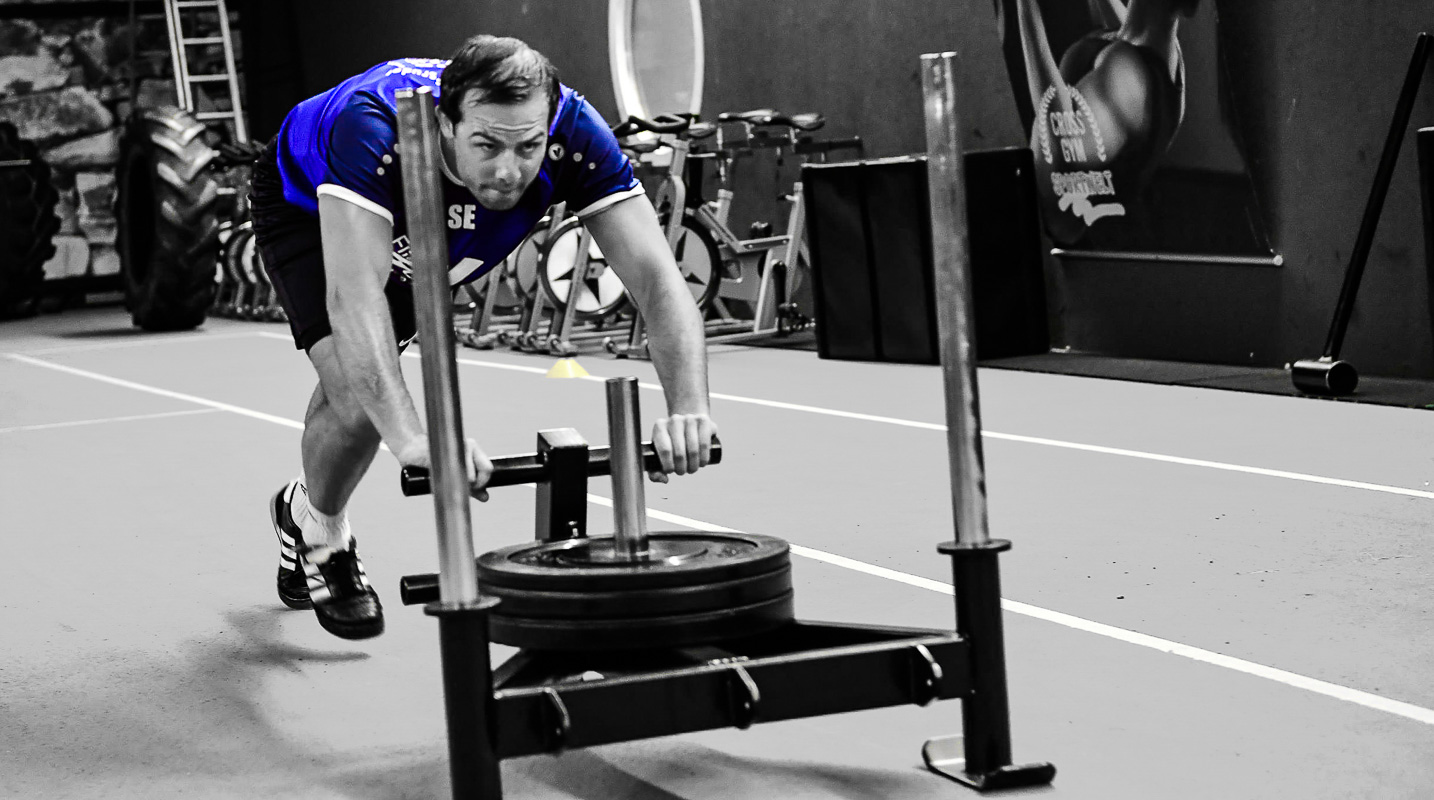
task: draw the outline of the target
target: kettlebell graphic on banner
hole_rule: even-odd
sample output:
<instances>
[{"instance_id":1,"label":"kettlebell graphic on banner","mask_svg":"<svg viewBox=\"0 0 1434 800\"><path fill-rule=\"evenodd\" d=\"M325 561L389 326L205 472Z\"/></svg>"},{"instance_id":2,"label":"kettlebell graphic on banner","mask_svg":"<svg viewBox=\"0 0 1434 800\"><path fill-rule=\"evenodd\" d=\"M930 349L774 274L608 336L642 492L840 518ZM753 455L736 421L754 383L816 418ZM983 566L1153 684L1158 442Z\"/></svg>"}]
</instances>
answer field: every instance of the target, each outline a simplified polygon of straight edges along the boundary
<instances>
[{"instance_id":1,"label":"kettlebell graphic on banner","mask_svg":"<svg viewBox=\"0 0 1434 800\"><path fill-rule=\"evenodd\" d=\"M1109 29L1086 35L1067 48L1058 63L1051 49L1037 0L1015 0L1027 84L1035 114L1030 135L1047 232L1061 245L1073 244L1102 219L1123 217L1129 212L1180 129L1185 111L1185 68L1178 38L1180 18L1193 15L1200 0L1089 0Z\"/></svg>"}]
</instances>

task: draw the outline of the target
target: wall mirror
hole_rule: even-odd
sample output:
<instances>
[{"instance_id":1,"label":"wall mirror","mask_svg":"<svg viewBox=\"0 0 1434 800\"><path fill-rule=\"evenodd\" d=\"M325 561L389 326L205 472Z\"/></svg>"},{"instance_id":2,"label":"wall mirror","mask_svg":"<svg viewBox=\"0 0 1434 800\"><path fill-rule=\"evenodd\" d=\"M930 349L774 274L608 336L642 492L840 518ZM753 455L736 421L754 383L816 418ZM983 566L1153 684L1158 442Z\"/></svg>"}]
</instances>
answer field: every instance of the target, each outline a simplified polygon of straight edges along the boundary
<instances>
[{"instance_id":1,"label":"wall mirror","mask_svg":"<svg viewBox=\"0 0 1434 800\"><path fill-rule=\"evenodd\" d=\"M620 121L632 115L648 118L663 113L686 112L699 113L702 99L704 52L700 0L609 0L609 52Z\"/></svg>"}]
</instances>

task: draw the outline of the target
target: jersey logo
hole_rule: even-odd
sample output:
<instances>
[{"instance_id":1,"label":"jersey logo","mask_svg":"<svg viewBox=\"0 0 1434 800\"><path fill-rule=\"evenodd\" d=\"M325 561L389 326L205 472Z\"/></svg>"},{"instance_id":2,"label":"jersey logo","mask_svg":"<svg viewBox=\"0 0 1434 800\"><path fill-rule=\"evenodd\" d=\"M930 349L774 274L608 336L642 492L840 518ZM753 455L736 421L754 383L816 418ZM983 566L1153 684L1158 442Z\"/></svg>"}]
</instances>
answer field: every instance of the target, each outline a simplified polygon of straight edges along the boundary
<instances>
[{"instance_id":1,"label":"jersey logo","mask_svg":"<svg viewBox=\"0 0 1434 800\"><path fill-rule=\"evenodd\" d=\"M459 229L474 230L475 224L476 206L472 204L455 204L448 207L448 218L447 225L449 229L455 230Z\"/></svg>"},{"instance_id":2,"label":"jersey logo","mask_svg":"<svg viewBox=\"0 0 1434 800\"><path fill-rule=\"evenodd\" d=\"M548 155L551 160L558 161L562 159L565 152L563 145L561 143L553 142L548 149Z\"/></svg>"},{"instance_id":3,"label":"jersey logo","mask_svg":"<svg viewBox=\"0 0 1434 800\"><path fill-rule=\"evenodd\" d=\"M411 249L408 235L403 235L393 239L393 252L391 260L392 268L400 272L404 279L410 279L412 275Z\"/></svg>"},{"instance_id":4,"label":"jersey logo","mask_svg":"<svg viewBox=\"0 0 1434 800\"><path fill-rule=\"evenodd\" d=\"M393 269L399 273L404 281L411 281L413 272L411 253L411 244L409 238L406 234L394 239L393 243L394 249L391 261ZM457 285L477 273L485 265L482 260L466 256L448 270L449 285Z\"/></svg>"},{"instance_id":5,"label":"jersey logo","mask_svg":"<svg viewBox=\"0 0 1434 800\"><path fill-rule=\"evenodd\" d=\"M383 74L385 78L396 74L403 75L415 75L436 82L440 80L442 69L447 66L448 60L425 58L406 58L388 62L389 69Z\"/></svg>"}]
</instances>

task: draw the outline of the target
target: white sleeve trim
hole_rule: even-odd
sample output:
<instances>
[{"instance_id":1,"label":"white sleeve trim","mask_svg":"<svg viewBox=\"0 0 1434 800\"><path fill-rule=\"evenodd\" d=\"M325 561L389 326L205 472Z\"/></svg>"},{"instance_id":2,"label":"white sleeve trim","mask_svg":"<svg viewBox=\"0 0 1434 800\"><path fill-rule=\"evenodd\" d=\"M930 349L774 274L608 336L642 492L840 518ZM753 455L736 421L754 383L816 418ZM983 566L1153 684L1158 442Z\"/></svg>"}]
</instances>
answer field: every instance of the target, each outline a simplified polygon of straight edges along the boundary
<instances>
[{"instance_id":1,"label":"white sleeve trim","mask_svg":"<svg viewBox=\"0 0 1434 800\"><path fill-rule=\"evenodd\" d=\"M573 213L580 218L590 217L608 209L622 201L645 194L644 187L640 184L631 189L605 196L586 207Z\"/></svg>"},{"instance_id":2,"label":"white sleeve trim","mask_svg":"<svg viewBox=\"0 0 1434 800\"><path fill-rule=\"evenodd\" d=\"M353 204L361 208L384 218L391 224L393 223L393 213L388 209L370 199L365 197L353 190L336 184L325 183L316 188L316 196L328 195Z\"/></svg>"}]
</instances>

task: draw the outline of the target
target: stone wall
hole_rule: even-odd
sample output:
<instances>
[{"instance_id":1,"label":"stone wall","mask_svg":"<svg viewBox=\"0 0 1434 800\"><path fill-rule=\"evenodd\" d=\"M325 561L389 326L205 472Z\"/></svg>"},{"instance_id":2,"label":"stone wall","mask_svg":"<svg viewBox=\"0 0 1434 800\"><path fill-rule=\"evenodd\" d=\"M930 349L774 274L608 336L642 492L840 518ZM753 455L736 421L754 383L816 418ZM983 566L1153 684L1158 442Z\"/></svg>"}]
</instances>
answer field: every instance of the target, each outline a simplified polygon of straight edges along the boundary
<instances>
[{"instance_id":1,"label":"stone wall","mask_svg":"<svg viewBox=\"0 0 1434 800\"><path fill-rule=\"evenodd\" d=\"M125 1L115 0L116 13L104 16L70 16L64 13L65 0L28 1L25 7L45 6L46 13L34 19L15 18L13 4L0 0L0 119L15 123L22 137L36 142L52 171L52 181L59 194L60 230L56 237L57 254L45 267L47 279L88 275L101 276L119 273L115 219L116 174L123 125L133 108L175 104L167 29L163 19L139 19L131 26ZM196 73L223 71L221 46L191 47L191 69ZM218 35L203 29L218 26L212 13L190 36ZM162 13L158 3L143 3L140 13ZM132 80L138 80L135 96L131 97ZM131 33L137 57L131 60Z\"/></svg>"}]
</instances>

